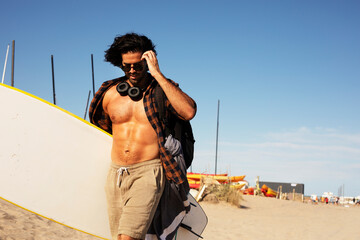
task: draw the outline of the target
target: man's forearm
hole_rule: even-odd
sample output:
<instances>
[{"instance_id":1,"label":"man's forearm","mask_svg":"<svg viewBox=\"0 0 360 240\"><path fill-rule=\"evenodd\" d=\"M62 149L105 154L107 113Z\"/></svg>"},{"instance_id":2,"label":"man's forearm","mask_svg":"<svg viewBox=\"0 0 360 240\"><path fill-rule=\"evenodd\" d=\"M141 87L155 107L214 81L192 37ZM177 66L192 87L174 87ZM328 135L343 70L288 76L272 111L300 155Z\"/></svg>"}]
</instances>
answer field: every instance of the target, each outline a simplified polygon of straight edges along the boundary
<instances>
[{"instance_id":1,"label":"man's forearm","mask_svg":"<svg viewBox=\"0 0 360 240\"><path fill-rule=\"evenodd\" d=\"M190 120L195 116L196 112L196 104L194 100L185 93L178 87L173 84L160 73L154 76L154 77L157 81L163 90L167 97L169 101L177 113L185 120Z\"/></svg>"}]
</instances>

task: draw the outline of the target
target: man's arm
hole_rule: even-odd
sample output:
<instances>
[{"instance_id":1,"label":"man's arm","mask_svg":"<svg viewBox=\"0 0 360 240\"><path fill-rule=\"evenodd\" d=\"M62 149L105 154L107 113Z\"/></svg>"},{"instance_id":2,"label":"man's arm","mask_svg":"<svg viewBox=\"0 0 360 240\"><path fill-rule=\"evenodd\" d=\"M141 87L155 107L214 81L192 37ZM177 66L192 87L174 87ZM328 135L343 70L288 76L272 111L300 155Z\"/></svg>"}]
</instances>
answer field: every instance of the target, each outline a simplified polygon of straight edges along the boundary
<instances>
[{"instance_id":1,"label":"man's arm","mask_svg":"<svg viewBox=\"0 0 360 240\"><path fill-rule=\"evenodd\" d=\"M146 59L150 73L156 80L159 84L163 90L169 101L177 113L185 120L191 120L195 116L196 112L196 104L194 100L185 93L178 87L174 85L161 73L155 53L152 51L148 51L143 54L142 59Z\"/></svg>"}]
</instances>

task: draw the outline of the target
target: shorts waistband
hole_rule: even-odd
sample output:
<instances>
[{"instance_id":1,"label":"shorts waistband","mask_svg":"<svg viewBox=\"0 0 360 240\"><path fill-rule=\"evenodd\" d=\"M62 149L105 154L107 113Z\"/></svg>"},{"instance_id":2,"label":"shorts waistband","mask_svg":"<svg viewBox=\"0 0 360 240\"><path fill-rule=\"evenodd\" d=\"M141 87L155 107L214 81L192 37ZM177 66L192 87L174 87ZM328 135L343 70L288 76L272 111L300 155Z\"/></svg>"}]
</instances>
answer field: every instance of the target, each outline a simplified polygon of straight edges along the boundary
<instances>
[{"instance_id":1,"label":"shorts waistband","mask_svg":"<svg viewBox=\"0 0 360 240\"><path fill-rule=\"evenodd\" d=\"M142 162L137 163L129 165L121 165L111 162L111 168L116 169L116 170L121 168L125 168L129 170L137 170L135 169L147 166L157 165L161 164L161 161L158 157L157 159L149 160Z\"/></svg>"}]
</instances>

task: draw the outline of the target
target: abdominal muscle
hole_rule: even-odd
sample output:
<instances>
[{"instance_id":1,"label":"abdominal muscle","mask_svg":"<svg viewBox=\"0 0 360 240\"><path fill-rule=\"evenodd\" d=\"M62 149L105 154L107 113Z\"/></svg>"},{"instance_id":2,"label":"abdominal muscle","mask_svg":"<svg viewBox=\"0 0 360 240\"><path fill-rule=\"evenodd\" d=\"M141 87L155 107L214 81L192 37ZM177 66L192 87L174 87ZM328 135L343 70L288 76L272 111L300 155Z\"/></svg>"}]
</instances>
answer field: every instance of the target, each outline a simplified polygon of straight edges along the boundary
<instances>
[{"instance_id":1,"label":"abdominal muscle","mask_svg":"<svg viewBox=\"0 0 360 240\"><path fill-rule=\"evenodd\" d=\"M130 165L141 162L154 159L159 158L159 150L157 140L157 136L154 130L151 126L150 123L146 124L141 124L133 122L128 122L120 124L113 124L113 143L111 155L112 161L117 164L122 165Z\"/></svg>"}]
</instances>

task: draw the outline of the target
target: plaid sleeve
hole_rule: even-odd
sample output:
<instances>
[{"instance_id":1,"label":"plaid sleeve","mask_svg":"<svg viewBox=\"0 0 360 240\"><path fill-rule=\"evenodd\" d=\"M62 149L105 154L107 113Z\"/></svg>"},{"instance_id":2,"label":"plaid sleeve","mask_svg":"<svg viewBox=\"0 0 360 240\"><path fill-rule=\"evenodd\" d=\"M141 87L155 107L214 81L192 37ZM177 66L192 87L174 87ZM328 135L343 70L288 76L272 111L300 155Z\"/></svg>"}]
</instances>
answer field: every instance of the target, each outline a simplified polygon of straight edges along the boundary
<instances>
[{"instance_id":1,"label":"plaid sleeve","mask_svg":"<svg viewBox=\"0 0 360 240\"><path fill-rule=\"evenodd\" d=\"M158 143L161 161L165 171L165 174L168 180L171 180L177 184L180 184L184 182L186 178L180 169L176 161L173 157L165 148L165 139L160 121L158 118L158 113L155 102L154 90L153 88L146 92L143 101L146 114L148 119L150 123L154 129L158 137Z\"/></svg>"},{"instance_id":2,"label":"plaid sleeve","mask_svg":"<svg viewBox=\"0 0 360 240\"><path fill-rule=\"evenodd\" d=\"M118 78L116 79L110 80L103 83L97 92L96 92L94 97L91 102L89 109L89 118L91 123L102 129L110 134L112 134L112 123L108 114L107 115L103 109L102 104L102 103L104 96L107 90L114 85L121 79Z\"/></svg>"}]
</instances>

